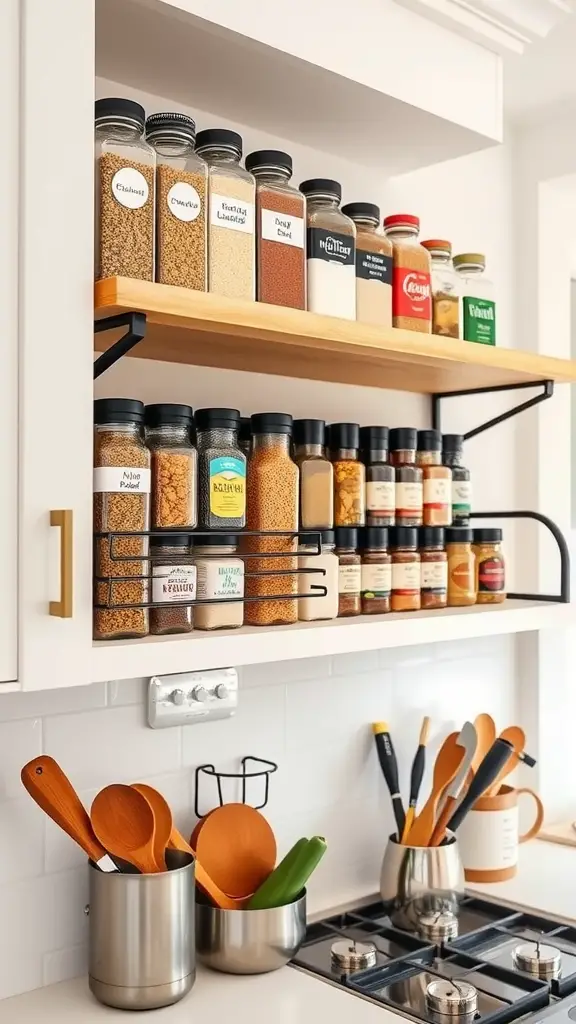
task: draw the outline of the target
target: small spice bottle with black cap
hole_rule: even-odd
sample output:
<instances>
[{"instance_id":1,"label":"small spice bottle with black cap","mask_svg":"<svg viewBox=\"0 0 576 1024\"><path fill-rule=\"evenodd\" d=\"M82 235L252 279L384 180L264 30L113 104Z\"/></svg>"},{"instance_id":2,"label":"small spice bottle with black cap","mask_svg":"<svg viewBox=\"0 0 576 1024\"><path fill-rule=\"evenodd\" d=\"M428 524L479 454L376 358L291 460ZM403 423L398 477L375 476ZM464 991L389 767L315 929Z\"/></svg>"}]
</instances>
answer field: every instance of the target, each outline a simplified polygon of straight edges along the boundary
<instances>
[{"instance_id":1,"label":"small spice bottle with black cap","mask_svg":"<svg viewBox=\"0 0 576 1024\"><path fill-rule=\"evenodd\" d=\"M421 562L418 547L418 530L414 527L397 527L390 530L390 539L392 559L392 577L391 608L392 612L418 611L421 607Z\"/></svg>"},{"instance_id":2,"label":"small spice bottle with black cap","mask_svg":"<svg viewBox=\"0 0 576 1024\"><path fill-rule=\"evenodd\" d=\"M334 525L339 526L363 526L365 522L365 467L359 457L360 428L358 424L351 423L330 424L329 435L330 457L334 467Z\"/></svg>"},{"instance_id":3,"label":"small spice bottle with black cap","mask_svg":"<svg viewBox=\"0 0 576 1024\"><path fill-rule=\"evenodd\" d=\"M150 633L154 635L165 635L191 632L193 627L193 605L184 605L185 601L194 601L196 597L196 566L192 559L190 548L190 536L185 534L171 534L165 537L158 536L152 537L150 542L152 603L159 606L150 608Z\"/></svg>"},{"instance_id":4,"label":"small spice bottle with black cap","mask_svg":"<svg viewBox=\"0 0 576 1024\"><path fill-rule=\"evenodd\" d=\"M505 562L502 549L502 530L498 528L479 528L473 530L473 547L476 560L476 581L477 597L476 602L480 604L501 603L506 599Z\"/></svg>"},{"instance_id":5,"label":"small spice bottle with black cap","mask_svg":"<svg viewBox=\"0 0 576 1024\"><path fill-rule=\"evenodd\" d=\"M392 567L392 558L388 551L388 529L384 527L367 527L361 532L362 564L361 580L362 594L362 614L382 614L391 611Z\"/></svg>"},{"instance_id":6,"label":"small spice bottle with black cap","mask_svg":"<svg viewBox=\"0 0 576 1024\"><path fill-rule=\"evenodd\" d=\"M246 457L247 460L249 456L251 448L251 430L250 417L241 417L238 435L238 445L240 449Z\"/></svg>"},{"instance_id":7,"label":"small spice bottle with black cap","mask_svg":"<svg viewBox=\"0 0 576 1024\"><path fill-rule=\"evenodd\" d=\"M430 609L445 608L447 604L448 578L448 567L447 554L445 550L445 530L440 527L422 526L419 531L419 542L421 566L421 609Z\"/></svg>"},{"instance_id":8,"label":"small spice bottle with black cap","mask_svg":"<svg viewBox=\"0 0 576 1024\"><path fill-rule=\"evenodd\" d=\"M463 443L463 436L458 434L443 434L442 439L442 463L451 469L452 475L452 522L454 526L469 526L472 497L471 472L464 466Z\"/></svg>"},{"instance_id":9,"label":"small spice bottle with black cap","mask_svg":"<svg viewBox=\"0 0 576 1024\"><path fill-rule=\"evenodd\" d=\"M380 218L380 210L377 205L366 202L355 202L342 206L342 213L349 217L356 225L356 319L361 322L388 327L392 326L392 242L379 230Z\"/></svg>"},{"instance_id":10,"label":"small spice bottle with black cap","mask_svg":"<svg viewBox=\"0 0 576 1024\"><path fill-rule=\"evenodd\" d=\"M448 607L466 607L476 604L477 591L475 570L476 558L472 545L473 537L473 529L466 527L455 527L445 530L445 536L446 549L448 560Z\"/></svg>"},{"instance_id":11,"label":"small spice bottle with black cap","mask_svg":"<svg viewBox=\"0 0 576 1024\"><path fill-rule=\"evenodd\" d=\"M256 180L256 222L257 264L256 268L257 300L267 303L301 309L306 309L305 224L305 198L290 182L293 168L292 157L286 153L274 150L261 150L249 154L245 161L246 169L253 174Z\"/></svg>"},{"instance_id":12,"label":"small spice bottle with black cap","mask_svg":"<svg viewBox=\"0 0 576 1024\"><path fill-rule=\"evenodd\" d=\"M329 528L333 527L334 503L334 467L325 454L325 421L316 419L299 419L294 421L293 430L294 460L300 471L300 526L305 529L314 528Z\"/></svg>"},{"instance_id":13,"label":"small spice bottle with black cap","mask_svg":"<svg viewBox=\"0 0 576 1024\"><path fill-rule=\"evenodd\" d=\"M395 480L396 526L422 526L423 512L423 470L416 463L417 430L411 428L392 428L390 432L390 458L395 470Z\"/></svg>"},{"instance_id":14,"label":"small spice bottle with black cap","mask_svg":"<svg viewBox=\"0 0 576 1024\"><path fill-rule=\"evenodd\" d=\"M306 196L307 238L307 307L309 311L351 320L356 319L356 279L355 262L356 230L353 221L340 210L342 190L340 183L331 179L317 178L301 182L300 191Z\"/></svg>"},{"instance_id":15,"label":"small spice bottle with black cap","mask_svg":"<svg viewBox=\"0 0 576 1024\"><path fill-rule=\"evenodd\" d=\"M240 414L238 410L222 408L197 409L195 416L199 466L199 526L204 529L218 529L227 530L244 528L246 521L246 458L238 445L238 433Z\"/></svg>"},{"instance_id":16,"label":"small spice bottle with black cap","mask_svg":"<svg viewBox=\"0 0 576 1024\"><path fill-rule=\"evenodd\" d=\"M389 461L388 453L389 439L389 429L385 426L367 426L360 429L361 458L366 468L366 526L392 526L395 522L396 507L395 502L395 470Z\"/></svg>"},{"instance_id":17,"label":"small spice bottle with black cap","mask_svg":"<svg viewBox=\"0 0 576 1024\"><path fill-rule=\"evenodd\" d=\"M145 406L144 415L146 443L151 452L152 488L151 528L195 527L197 523L197 452L191 441L191 432L194 412L190 406L172 403L160 403Z\"/></svg>"},{"instance_id":18,"label":"small spice bottle with black cap","mask_svg":"<svg viewBox=\"0 0 576 1024\"><path fill-rule=\"evenodd\" d=\"M423 524L429 526L450 526L452 522L452 473L449 467L442 465L442 441L440 433L435 430L420 430L417 436L417 463L422 468L423 476Z\"/></svg>"},{"instance_id":19,"label":"small spice bottle with black cap","mask_svg":"<svg viewBox=\"0 0 576 1024\"><path fill-rule=\"evenodd\" d=\"M339 594L338 617L355 616L361 614L361 555L358 549L358 529L354 527L336 527L335 532L335 538L336 544L335 551L339 561L339 575L338 588Z\"/></svg>"}]
</instances>

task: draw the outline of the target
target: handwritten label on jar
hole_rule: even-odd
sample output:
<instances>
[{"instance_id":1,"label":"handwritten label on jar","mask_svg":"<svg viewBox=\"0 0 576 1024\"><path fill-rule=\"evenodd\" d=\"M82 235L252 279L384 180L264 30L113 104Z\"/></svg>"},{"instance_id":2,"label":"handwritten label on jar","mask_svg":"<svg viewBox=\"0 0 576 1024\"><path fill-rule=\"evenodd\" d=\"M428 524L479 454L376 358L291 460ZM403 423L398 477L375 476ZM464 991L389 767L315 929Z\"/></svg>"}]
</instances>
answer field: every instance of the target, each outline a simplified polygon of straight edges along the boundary
<instances>
[{"instance_id":1,"label":"handwritten label on jar","mask_svg":"<svg viewBox=\"0 0 576 1024\"><path fill-rule=\"evenodd\" d=\"M143 174L135 168L129 167L122 167L114 174L111 184L112 193L115 199L123 206L130 209L139 209L145 205L149 196L149 186Z\"/></svg>"},{"instance_id":2,"label":"handwritten label on jar","mask_svg":"<svg viewBox=\"0 0 576 1024\"><path fill-rule=\"evenodd\" d=\"M244 563L239 559L232 558L228 560L199 560L197 564L197 599L226 598L235 598L244 596Z\"/></svg>"},{"instance_id":3,"label":"handwritten label on jar","mask_svg":"<svg viewBox=\"0 0 576 1024\"><path fill-rule=\"evenodd\" d=\"M193 601L196 596L196 565L154 565L152 569L152 602L183 602L187 600Z\"/></svg>"},{"instance_id":4,"label":"handwritten label on jar","mask_svg":"<svg viewBox=\"0 0 576 1024\"><path fill-rule=\"evenodd\" d=\"M361 589L361 565L339 565L338 590L340 594L359 594Z\"/></svg>"},{"instance_id":5,"label":"handwritten label on jar","mask_svg":"<svg viewBox=\"0 0 576 1024\"><path fill-rule=\"evenodd\" d=\"M114 467L98 467L93 470L93 486L94 492L119 493L136 493L149 494L151 487L151 472L149 468Z\"/></svg>"},{"instance_id":6,"label":"handwritten label on jar","mask_svg":"<svg viewBox=\"0 0 576 1024\"><path fill-rule=\"evenodd\" d=\"M392 587L392 567L390 563L383 564L366 564L361 566L361 584L362 596L369 599L387 597L390 595Z\"/></svg>"},{"instance_id":7,"label":"handwritten label on jar","mask_svg":"<svg viewBox=\"0 0 576 1024\"><path fill-rule=\"evenodd\" d=\"M300 248L304 248L304 218L283 214L270 210L261 210L261 235L264 240L278 242Z\"/></svg>"},{"instance_id":8,"label":"handwritten label on jar","mask_svg":"<svg viewBox=\"0 0 576 1024\"><path fill-rule=\"evenodd\" d=\"M494 593L503 593L505 586L505 569L504 560L497 556L493 556L479 562L478 567L478 587L479 591Z\"/></svg>"},{"instance_id":9,"label":"handwritten label on jar","mask_svg":"<svg viewBox=\"0 0 576 1024\"><path fill-rule=\"evenodd\" d=\"M408 512L421 512L423 503L423 490L422 483L418 482L413 482L403 483L399 482L395 484L396 515L401 515Z\"/></svg>"},{"instance_id":10,"label":"handwritten label on jar","mask_svg":"<svg viewBox=\"0 0 576 1024\"><path fill-rule=\"evenodd\" d=\"M421 565L421 584L422 590L439 594L443 594L447 592L448 578L448 566L447 561L423 561Z\"/></svg>"},{"instance_id":11,"label":"handwritten label on jar","mask_svg":"<svg viewBox=\"0 0 576 1024\"><path fill-rule=\"evenodd\" d=\"M201 209L201 200L197 191L191 184L184 182L175 182L169 190L167 196L167 204L170 211L179 221L192 222L197 218Z\"/></svg>"},{"instance_id":12,"label":"handwritten label on jar","mask_svg":"<svg viewBox=\"0 0 576 1024\"><path fill-rule=\"evenodd\" d=\"M366 483L366 507L368 511L384 514L393 514L395 510L396 490L396 486L394 482L386 481L371 481Z\"/></svg>"},{"instance_id":13,"label":"handwritten label on jar","mask_svg":"<svg viewBox=\"0 0 576 1024\"><path fill-rule=\"evenodd\" d=\"M452 508L453 518L456 519L464 516L468 517L471 510L472 492L471 481L459 481L453 480L451 494Z\"/></svg>"},{"instance_id":14,"label":"handwritten label on jar","mask_svg":"<svg viewBox=\"0 0 576 1024\"><path fill-rule=\"evenodd\" d=\"M392 564L392 589L396 594L403 595L412 595L420 592L421 584L421 568L419 560L418 562L398 562Z\"/></svg>"},{"instance_id":15,"label":"handwritten label on jar","mask_svg":"<svg viewBox=\"0 0 576 1024\"><path fill-rule=\"evenodd\" d=\"M356 276L363 279L375 281L390 285L392 284L392 277L393 259L389 256L370 251L357 249L356 254Z\"/></svg>"},{"instance_id":16,"label":"handwritten label on jar","mask_svg":"<svg viewBox=\"0 0 576 1024\"><path fill-rule=\"evenodd\" d=\"M246 494L246 466L242 460L226 456L210 460L209 474L210 510L213 515L220 518L241 519L245 516Z\"/></svg>"},{"instance_id":17,"label":"handwritten label on jar","mask_svg":"<svg viewBox=\"0 0 576 1024\"><path fill-rule=\"evenodd\" d=\"M213 193L210 197L210 222L212 226L217 226L240 231L250 234L254 233L254 204L229 197L223 196Z\"/></svg>"},{"instance_id":18,"label":"handwritten label on jar","mask_svg":"<svg viewBox=\"0 0 576 1024\"><path fill-rule=\"evenodd\" d=\"M426 320L432 320L430 273L417 271L401 267L395 267L393 273L393 317L420 318Z\"/></svg>"},{"instance_id":19,"label":"handwritten label on jar","mask_svg":"<svg viewBox=\"0 0 576 1024\"><path fill-rule=\"evenodd\" d=\"M424 506L428 509L435 509L440 510L447 507L451 504L452 493L451 492L451 480L444 478L432 478L424 480L423 491L423 498Z\"/></svg>"}]
</instances>

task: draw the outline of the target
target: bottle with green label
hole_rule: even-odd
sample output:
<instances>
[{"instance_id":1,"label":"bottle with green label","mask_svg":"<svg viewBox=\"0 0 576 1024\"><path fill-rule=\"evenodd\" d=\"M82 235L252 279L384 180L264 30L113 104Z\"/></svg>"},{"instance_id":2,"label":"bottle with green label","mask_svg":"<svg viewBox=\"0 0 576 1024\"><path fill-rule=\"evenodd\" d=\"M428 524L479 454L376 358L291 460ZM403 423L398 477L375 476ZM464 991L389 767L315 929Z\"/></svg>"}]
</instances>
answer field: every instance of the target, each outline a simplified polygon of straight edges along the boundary
<instances>
[{"instance_id":1,"label":"bottle with green label","mask_svg":"<svg viewBox=\"0 0 576 1024\"><path fill-rule=\"evenodd\" d=\"M485 275L486 256L478 253L463 253L453 257L453 265L459 276L462 307L462 336L464 340L490 345L496 345L496 305L494 299L494 285Z\"/></svg>"}]
</instances>

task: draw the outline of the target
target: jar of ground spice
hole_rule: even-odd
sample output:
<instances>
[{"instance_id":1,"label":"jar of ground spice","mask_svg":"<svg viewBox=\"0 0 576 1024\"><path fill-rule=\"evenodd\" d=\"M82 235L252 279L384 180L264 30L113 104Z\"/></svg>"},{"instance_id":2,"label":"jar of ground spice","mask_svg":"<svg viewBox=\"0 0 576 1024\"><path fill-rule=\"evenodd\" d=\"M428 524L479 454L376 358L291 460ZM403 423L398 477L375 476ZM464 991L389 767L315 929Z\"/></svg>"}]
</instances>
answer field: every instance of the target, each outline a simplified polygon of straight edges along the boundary
<instances>
[{"instance_id":1,"label":"jar of ground spice","mask_svg":"<svg viewBox=\"0 0 576 1024\"><path fill-rule=\"evenodd\" d=\"M417 526L422 525L423 510L423 471L416 463L417 430L411 428L392 428L390 432L390 458L395 471L396 526Z\"/></svg>"},{"instance_id":2,"label":"jar of ground spice","mask_svg":"<svg viewBox=\"0 0 576 1024\"><path fill-rule=\"evenodd\" d=\"M442 464L442 441L440 433L435 430L418 430L417 441L418 448L417 455L417 463L422 468L423 476L423 524L430 526L449 526L452 522L452 473L450 468Z\"/></svg>"},{"instance_id":3,"label":"jar of ground spice","mask_svg":"<svg viewBox=\"0 0 576 1024\"><path fill-rule=\"evenodd\" d=\"M476 584L477 596L476 600L478 604L501 603L506 599L505 568L505 562L502 549L502 530L493 528L480 528L473 531L473 547L476 560Z\"/></svg>"},{"instance_id":4,"label":"jar of ground spice","mask_svg":"<svg viewBox=\"0 0 576 1024\"><path fill-rule=\"evenodd\" d=\"M358 424L350 423L339 423L330 425L329 433L330 457L334 467L334 525L339 526L362 526L365 522L365 488L366 474L364 464L360 461L359 454L360 433Z\"/></svg>"},{"instance_id":5,"label":"jar of ground spice","mask_svg":"<svg viewBox=\"0 0 576 1024\"><path fill-rule=\"evenodd\" d=\"M393 246L393 326L430 334L432 325L431 280L431 262L429 253L418 241L420 225L419 218L408 214L398 214L384 218L384 229Z\"/></svg>"},{"instance_id":6,"label":"jar of ground spice","mask_svg":"<svg viewBox=\"0 0 576 1024\"><path fill-rule=\"evenodd\" d=\"M146 137L156 153L156 281L165 284L184 287L202 291L206 291L206 224L207 168L205 163L194 151L196 128L193 118L177 113L157 113L147 118L146 125Z\"/></svg>"},{"instance_id":7,"label":"jar of ground spice","mask_svg":"<svg viewBox=\"0 0 576 1024\"><path fill-rule=\"evenodd\" d=\"M236 556L238 537L234 535L221 534L197 538L193 551L197 572L197 599L211 603L196 605L194 611L194 624L196 628L208 630L241 627L244 620L244 604L241 599L244 595L244 561Z\"/></svg>"},{"instance_id":8,"label":"jar of ground spice","mask_svg":"<svg viewBox=\"0 0 576 1024\"><path fill-rule=\"evenodd\" d=\"M358 530L354 527L336 527L335 532L335 539L336 543L335 552L339 561L339 577L338 588L339 594L338 617L355 616L361 614L361 555L358 550Z\"/></svg>"},{"instance_id":9,"label":"jar of ground spice","mask_svg":"<svg viewBox=\"0 0 576 1024\"><path fill-rule=\"evenodd\" d=\"M293 424L292 416L284 413L271 412L252 415L251 420L253 443L248 468L247 528L256 531L298 531L299 486L299 470L289 454ZM247 596L264 598L246 604L245 621L252 625L290 624L297 621L298 575L292 571L297 568L296 538L287 536L244 537L245 550L252 553L265 554L269 557L247 559L246 573L271 572L275 574L248 577L246 583ZM264 600L281 595L288 595L288 600Z\"/></svg>"},{"instance_id":10,"label":"jar of ground spice","mask_svg":"<svg viewBox=\"0 0 576 1024\"><path fill-rule=\"evenodd\" d=\"M392 326L392 245L389 239L379 230L380 210L376 204L358 202L348 204L342 207L342 213L351 218L356 226L356 320L387 327Z\"/></svg>"},{"instance_id":11,"label":"jar of ground spice","mask_svg":"<svg viewBox=\"0 0 576 1024\"><path fill-rule=\"evenodd\" d=\"M337 617L339 604L338 585L339 563L335 551L335 541L334 530L320 530L317 535L302 539L299 548L298 567L300 571L298 577L298 591L300 596L298 603L298 617L300 621L313 621L333 619ZM326 591L325 596L314 592L314 587L324 587ZM309 570L323 570L321 574ZM318 554L318 541L321 546Z\"/></svg>"},{"instance_id":12,"label":"jar of ground spice","mask_svg":"<svg viewBox=\"0 0 576 1024\"><path fill-rule=\"evenodd\" d=\"M457 276L452 263L452 249L450 241L440 240L428 240L421 243L424 248L430 253L431 261L432 324L432 333L437 335L451 337L456 339L460 337L459 319L459 293Z\"/></svg>"},{"instance_id":13,"label":"jar of ground spice","mask_svg":"<svg viewBox=\"0 0 576 1024\"><path fill-rule=\"evenodd\" d=\"M421 609L435 609L447 607L448 571L447 554L445 550L445 530L440 527L422 526L419 531L421 570Z\"/></svg>"},{"instance_id":14,"label":"jar of ground spice","mask_svg":"<svg viewBox=\"0 0 576 1024\"><path fill-rule=\"evenodd\" d=\"M418 611L421 607L421 570L420 555L418 551L418 530L413 527L395 527L390 533L390 537L392 560L392 577L391 608L392 612Z\"/></svg>"},{"instance_id":15,"label":"jar of ground spice","mask_svg":"<svg viewBox=\"0 0 576 1024\"><path fill-rule=\"evenodd\" d=\"M472 548L473 532L470 528L454 527L445 531L446 550L448 559L448 607L463 607L475 605L477 596L475 570L476 557Z\"/></svg>"},{"instance_id":16,"label":"jar of ground spice","mask_svg":"<svg viewBox=\"0 0 576 1024\"><path fill-rule=\"evenodd\" d=\"M352 320L356 319L355 225L339 208L342 192L340 183L333 180L316 178L305 181L299 186L306 199L307 233L307 307L308 311Z\"/></svg>"},{"instance_id":17,"label":"jar of ground spice","mask_svg":"<svg viewBox=\"0 0 576 1024\"><path fill-rule=\"evenodd\" d=\"M184 605L185 601L194 601L196 597L196 568L190 555L190 535L172 534L165 537L152 537L150 547L152 603L158 606L150 608L150 633L154 635L165 635L191 632L193 627L193 611L191 605Z\"/></svg>"},{"instance_id":18,"label":"jar of ground spice","mask_svg":"<svg viewBox=\"0 0 576 1024\"><path fill-rule=\"evenodd\" d=\"M360 429L361 458L366 468L366 525L371 526L392 526L395 522L395 470L388 460L389 430L387 426L367 426Z\"/></svg>"},{"instance_id":19,"label":"jar of ground spice","mask_svg":"<svg viewBox=\"0 0 576 1024\"><path fill-rule=\"evenodd\" d=\"M98 399L94 404L95 432L94 465L94 532L148 531L149 527L149 506L151 479L150 455L143 438L144 406L139 400L113 399ZM114 607L143 604L148 601L147 537L141 536L97 538L95 548L96 604L109 606L94 610L94 637L98 640L145 637L148 633L148 608Z\"/></svg>"},{"instance_id":20,"label":"jar of ground spice","mask_svg":"<svg viewBox=\"0 0 576 1024\"><path fill-rule=\"evenodd\" d=\"M334 504L334 467L325 454L325 424L324 420L308 419L294 420L293 440L294 444L294 460L300 471L300 527L305 528L331 528L333 524Z\"/></svg>"},{"instance_id":21,"label":"jar of ground spice","mask_svg":"<svg viewBox=\"0 0 576 1024\"><path fill-rule=\"evenodd\" d=\"M392 569L392 559L388 551L388 530L383 527L366 527L361 534L362 559L361 574L362 614L377 614L386 613L391 610Z\"/></svg>"},{"instance_id":22,"label":"jar of ground spice","mask_svg":"<svg viewBox=\"0 0 576 1024\"><path fill-rule=\"evenodd\" d=\"M137 102L119 98L106 98L95 101L95 193L96 197L95 238L95 274L97 279L119 276L154 281L155 221L155 151L144 139L145 111Z\"/></svg>"},{"instance_id":23,"label":"jar of ground spice","mask_svg":"<svg viewBox=\"0 0 576 1024\"><path fill-rule=\"evenodd\" d=\"M246 522L246 458L238 443L238 432L240 421L240 414L238 410L222 408L198 409L195 418L199 465L199 526L204 529L242 529Z\"/></svg>"},{"instance_id":24,"label":"jar of ground spice","mask_svg":"<svg viewBox=\"0 0 576 1024\"><path fill-rule=\"evenodd\" d=\"M153 529L186 526L193 527L197 526L197 453L191 442L191 430L194 412L190 406L166 403L145 406L146 442L151 452L152 480L152 505L151 524Z\"/></svg>"},{"instance_id":25,"label":"jar of ground spice","mask_svg":"<svg viewBox=\"0 0 576 1024\"><path fill-rule=\"evenodd\" d=\"M451 469L452 477L452 521L454 526L468 526L471 512L472 488L470 470L464 466L463 443L463 436L455 434L444 434L442 438L442 463Z\"/></svg>"},{"instance_id":26,"label":"jar of ground spice","mask_svg":"<svg viewBox=\"0 0 576 1024\"><path fill-rule=\"evenodd\" d=\"M245 161L246 168L256 179L257 298L261 302L301 309L306 309L305 270L305 198L290 182L293 168L291 156L283 152L274 150L263 150L249 154Z\"/></svg>"},{"instance_id":27,"label":"jar of ground spice","mask_svg":"<svg viewBox=\"0 0 576 1024\"><path fill-rule=\"evenodd\" d=\"M208 291L231 298L255 299L255 182L253 176L240 166L243 144L242 137L236 132L220 128L199 131L196 141L196 152L208 163L209 199L208 238Z\"/></svg>"}]
</instances>

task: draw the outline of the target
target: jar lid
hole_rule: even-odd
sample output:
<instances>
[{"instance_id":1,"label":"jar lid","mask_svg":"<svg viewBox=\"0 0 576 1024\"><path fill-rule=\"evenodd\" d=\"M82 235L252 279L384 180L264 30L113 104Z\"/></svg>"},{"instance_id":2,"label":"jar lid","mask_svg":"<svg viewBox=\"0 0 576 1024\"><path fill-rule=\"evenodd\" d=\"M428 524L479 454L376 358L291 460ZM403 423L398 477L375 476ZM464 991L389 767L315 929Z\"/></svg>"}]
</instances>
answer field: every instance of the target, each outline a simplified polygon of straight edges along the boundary
<instances>
[{"instance_id":1,"label":"jar lid","mask_svg":"<svg viewBox=\"0 0 576 1024\"><path fill-rule=\"evenodd\" d=\"M380 221L380 209L378 205L366 202L355 202L346 204L341 208L341 212L353 220L367 220L372 222L377 226Z\"/></svg>"},{"instance_id":2,"label":"jar lid","mask_svg":"<svg viewBox=\"0 0 576 1024\"><path fill-rule=\"evenodd\" d=\"M329 432L329 445L332 450L343 449L358 449L360 442L360 428L358 423L336 423L330 425Z\"/></svg>"},{"instance_id":3,"label":"jar lid","mask_svg":"<svg viewBox=\"0 0 576 1024\"><path fill-rule=\"evenodd\" d=\"M146 118L144 107L139 103L129 99L112 97L95 100L95 124L110 122L129 122L143 131Z\"/></svg>"},{"instance_id":4,"label":"jar lid","mask_svg":"<svg viewBox=\"0 0 576 1024\"><path fill-rule=\"evenodd\" d=\"M429 239L420 242L420 244L430 252L437 252L451 256L452 250L451 242L446 240L434 239Z\"/></svg>"},{"instance_id":5,"label":"jar lid","mask_svg":"<svg viewBox=\"0 0 576 1024\"><path fill-rule=\"evenodd\" d=\"M473 543L473 532L472 528L464 527L453 527L451 528L447 528L445 532L445 540L446 544L459 543Z\"/></svg>"},{"instance_id":6,"label":"jar lid","mask_svg":"<svg viewBox=\"0 0 576 1024\"><path fill-rule=\"evenodd\" d=\"M223 408L207 408L197 410L194 417L195 425L197 430L207 430L218 427L229 429L238 429L241 419L239 410Z\"/></svg>"},{"instance_id":7,"label":"jar lid","mask_svg":"<svg viewBox=\"0 0 576 1024\"><path fill-rule=\"evenodd\" d=\"M309 198L313 196L324 196L328 198L335 199L340 203L342 195L342 187L340 183L332 179L318 178L304 180L299 186L299 190Z\"/></svg>"},{"instance_id":8,"label":"jar lid","mask_svg":"<svg viewBox=\"0 0 576 1024\"><path fill-rule=\"evenodd\" d=\"M416 527L409 527L395 526L390 531L390 542L392 547L404 547L416 549L418 544L418 531Z\"/></svg>"},{"instance_id":9,"label":"jar lid","mask_svg":"<svg viewBox=\"0 0 576 1024\"><path fill-rule=\"evenodd\" d=\"M204 129L196 135L196 151L200 153L205 150L213 149L225 149L236 155L240 160L243 150L243 140L241 135L235 131L221 128Z\"/></svg>"},{"instance_id":10,"label":"jar lid","mask_svg":"<svg viewBox=\"0 0 576 1024\"><path fill-rule=\"evenodd\" d=\"M451 452L458 452L463 448L464 438L462 434L442 434L442 444L443 450Z\"/></svg>"},{"instance_id":11,"label":"jar lid","mask_svg":"<svg viewBox=\"0 0 576 1024\"><path fill-rule=\"evenodd\" d=\"M417 216L406 214L397 214L393 215L390 215L384 218L383 225L385 229L407 227L415 229L417 233L420 229L420 220Z\"/></svg>"},{"instance_id":12,"label":"jar lid","mask_svg":"<svg viewBox=\"0 0 576 1024\"><path fill-rule=\"evenodd\" d=\"M293 417L289 414L277 412L262 413L251 415L251 428L253 434L264 434L268 433L277 434L292 434L293 426Z\"/></svg>"},{"instance_id":13,"label":"jar lid","mask_svg":"<svg viewBox=\"0 0 576 1024\"><path fill-rule=\"evenodd\" d=\"M349 548L358 549L358 527L335 527L335 536L336 546L340 548Z\"/></svg>"},{"instance_id":14,"label":"jar lid","mask_svg":"<svg viewBox=\"0 0 576 1024\"><path fill-rule=\"evenodd\" d=\"M250 417L240 417L239 434L239 441L251 441L251 424Z\"/></svg>"},{"instance_id":15,"label":"jar lid","mask_svg":"<svg viewBox=\"0 0 576 1024\"><path fill-rule=\"evenodd\" d=\"M364 426L360 428L360 447L364 450L387 450L389 445L389 436L390 432L388 426Z\"/></svg>"},{"instance_id":16,"label":"jar lid","mask_svg":"<svg viewBox=\"0 0 576 1024\"><path fill-rule=\"evenodd\" d=\"M405 450L416 450L417 442L417 431L413 428L391 428L389 435L390 447L392 451Z\"/></svg>"},{"instance_id":17,"label":"jar lid","mask_svg":"<svg viewBox=\"0 0 576 1024\"><path fill-rule=\"evenodd\" d=\"M428 429L424 430L419 430L417 434L417 443L418 451L440 451L442 447L442 441L440 432L432 429Z\"/></svg>"},{"instance_id":18,"label":"jar lid","mask_svg":"<svg viewBox=\"0 0 576 1024\"><path fill-rule=\"evenodd\" d=\"M419 544L420 548L431 547L444 547L445 539L445 533L444 528L432 526L423 526L419 528Z\"/></svg>"},{"instance_id":19,"label":"jar lid","mask_svg":"<svg viewBox=\"0 0 576 1024\"><path fill-rule=\"evenodd\" d=\"M305 444L325 445L326 425L324 420L314 419L295 419L293 425L293 440L296 445Z\"/></svg>"},{"instance_id":20,"label":"jar lid","mask_svg":"<svg viewBox=\"0 0 576 1024\"><path fill-rule=\"evenodd\" d=\"M192 540L194 547L217 546L231 546L236 547L238 543L238 536L235 534L214 534L203 536L192 535Z\"/></svg>"},{"instance_id":21,"label":"jar lid","mask_svg":"<svg viewBox=\"0 0 576 1024\"><path fill-rule=\"evenodd\" d=\"M153 139L159 136L184 139L194 144L196 136L196 124L193 118L177 112L163 112L150 115L147 119L145 127L147 139Z\"/></svg>"},{"instance_id":22,"label":"jar lid","mask_svg":"<svg viewBox=\"0 0 576 1024\"><path fill-rule=\"evenodd\" d=\"M259 150L246 155L245 166L247 170L253 173L257 173L260 171L281 169L288 172L292 176L293 168L292 156L282 151L274 150Z\"/></svg>"},{"instance_id":23,"label":"jar lid","mask_svg":"<svg viewBox=\"0 0 576 1024\"><path fill-rule=\"evenodd\" d=\"M360 536L360 546L363 551L373 548L388 548L389 532L387 527L368 526L363 529Z\"/></svg>"},{"instance_id":24,"label":"jar lid","mask_svg":"<svg viewBox=\"0 0 576 1024\"><path fill-rule=\"evenodd\" d=\"M473 540L475 544L488 543L497 543L502 541L503 537L503 531L499 528L475 528L473 531Z\"/></svg>"},{"instance_id":25,"label":"jar lid","mask_svg":"<svg viewBox=\"0 0 576 1024\"><path fill-rule=\"evenodd\" d=\"M138 400L118 398L108 398L106 399L99 399L94 401L94 421L96 425L129 422L142 423L144 419L144 403Z\"/></svg>"},{"instance_id":26,"label":"jar lid","mask_svg":"<svg viewBox=\"0 0 576 1024\"><path fill-rule=\"evenodd\" d=\"M191 534L171 534L166 536L152 536L150 539L151 548L166 548L170 547L187 548L191 546Z\"/></svg>"},{"instance_id":27,"label":"jar lid","mask_svg":"<svg viewBox=\"0 0 576 1024\"><path fill-rule=\"evenodd\" d=\"M311 529L309 533L300 535L299 543L305 545L317 545L318 535L320 535L321 543L322 545L335 544L335 529L319 529L315 531Z\"/></svg>"},{"instance_id":28,"label":"jar lid","mask_svg":"<svg viewBox=\"0 0 576 1024\"><path fill-rule=\"evenodd\" d=\"M476 253L462 253L453 257L453 263L455 267L460 267L466 265L471 265L485 268L486 262L486 258L484 254Z\"/></svg>"},{"instance_id":29,"label":"jar lid","mask_svg":"<svg viewBox=\"0 0 576 1024\"><path fill-rule=\"evenodd\" d=\"M144 409L144 421L146 426L153 427L172 424L177 425L190 425L193 419L193 410L191 406L171 403L147 404Z\"/></svg>"}]
</instances>

